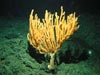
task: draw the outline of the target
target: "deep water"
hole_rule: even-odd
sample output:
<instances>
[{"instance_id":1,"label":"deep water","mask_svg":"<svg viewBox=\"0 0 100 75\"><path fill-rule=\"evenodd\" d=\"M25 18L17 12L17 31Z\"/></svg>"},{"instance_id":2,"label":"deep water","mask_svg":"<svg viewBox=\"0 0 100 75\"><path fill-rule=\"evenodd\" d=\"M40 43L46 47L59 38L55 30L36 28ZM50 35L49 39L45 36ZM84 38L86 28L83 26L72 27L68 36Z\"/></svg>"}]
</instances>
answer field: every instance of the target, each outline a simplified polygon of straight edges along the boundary
<instances>
[{"instance_id":1,"label":"deep water","mask_svg":"<svg viewBox=\"0 0 100 75\"><path fill-rule=\"evenodd\" d=\"M0 75L100 75L100 11L97 0L93 1L89 0L45 0L25 0L27 1L19 0L3 0L2 2L0 1L0 26ZM27 34L29 30L29 15L32 9L34 8L36 12L37 13L38 13L40 18L43 18L43 15L46 9L47 9L52 13L56 11L58 12L61 10L59 10L61 5L64 6L64 9L67 15L71 13L69 12L76 12L76 16L78 16L78 22L80 26L80 28L67 40L63 43L60 49L56 54L55 59L55 66L56 66L55 70L50 71L47 67L48 66L50 57L48 55L44 55L37 53L37 51L32 47L28 41L27 36Z\"/></svg>"},{"instance_id":2,"label":"deep water","mask_svg":"<svg viewBox=\"0 0 100 75\"><path fill-rule=\"evenodd\" d=\"M61 54L65 54L67 56L65 57L60 54L59 53L61 59L59 60L61 61L60 64L58 64L54 73L51 72L46 70L47 68L45 67L49 64L45 59L41 60L41 63L38 62L35 58L31 56L29 52L27 51L29 46L28 44L27 35L29 26L28 22L28 18L18 17L10 17L12 18L2 17L0 19L0 75L100 75L100 37L100 19L99 14L95 14L81 13L79 17L79 23L80 27L71 38L62 45L61 49L63 53ZM82 52L83 50L91 51L92 53L84 60L85 57L84 52L82 57ZM66 54L63 52L67 50L71 50L74 51L74 55L73 52L71 54L67 52ZM78 50L78 51L75 50L79 49ZM80 58L82 59L79 59Z\"/></svg>"}]
</instances>

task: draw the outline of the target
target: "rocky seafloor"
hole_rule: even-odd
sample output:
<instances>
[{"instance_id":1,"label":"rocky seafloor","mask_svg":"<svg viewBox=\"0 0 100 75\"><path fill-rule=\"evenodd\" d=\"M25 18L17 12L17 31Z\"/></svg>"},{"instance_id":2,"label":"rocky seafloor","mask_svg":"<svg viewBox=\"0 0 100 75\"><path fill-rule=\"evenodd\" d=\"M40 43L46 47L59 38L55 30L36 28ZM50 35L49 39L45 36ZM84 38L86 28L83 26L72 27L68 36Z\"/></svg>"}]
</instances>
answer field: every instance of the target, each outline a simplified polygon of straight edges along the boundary
<instances>
[{"instance_id":1,"label":"rocky seafloor","mask_svg":"<svg viewBox=\"0 0 100 75\"><path fill-rule=\"evenodd\" d=\"M27 35L29 27L28 20L28 18L16 18L12 17L12 18L5 17L1 17L0 20L0 75L100 75L100 18L98 14L89 14L83 13L85 14L80 14L79 19L79 23L80 27L71 38L62 45L61 49L62 53L58 53L59 56L56 56L61 58L59 58L60 64L58 64L57 63L55 72L53 72L47 71L47 69L46 67L49 63L45 60L41 60L41 63L37 62L36 59L37 58L32 57L28 51L28 44ZM83 57L82 55L82 50L84 50L88 52L90 51L91 52L87 58L84 53ZM65 53L65 51L71 50L71 53ZM77 50L78 48L78 52ZM64 57L63 55L64 53ZM76 57L78 58L75 58Z\"/></svg>"}]
</instances>

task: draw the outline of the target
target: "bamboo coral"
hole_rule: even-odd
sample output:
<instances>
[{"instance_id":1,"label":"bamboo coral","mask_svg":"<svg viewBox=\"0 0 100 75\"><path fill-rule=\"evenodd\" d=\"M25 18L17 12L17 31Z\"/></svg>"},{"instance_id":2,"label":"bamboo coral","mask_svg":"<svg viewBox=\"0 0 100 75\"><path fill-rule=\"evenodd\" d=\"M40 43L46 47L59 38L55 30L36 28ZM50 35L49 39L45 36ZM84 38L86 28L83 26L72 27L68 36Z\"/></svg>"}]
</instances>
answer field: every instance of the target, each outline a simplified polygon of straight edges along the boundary
<instances>
[{"instance_id":1,"label":"bamboo coral","mask_svg":"<svg viewBox=\"0 0 100 75\"><path fill-rule=\"evenodd\" d=\"M38 52L42 54L49 53L50 53L51 58L50 61L50 65L48 65L49 70L50 69L54 69L54 56L56 52L60 49L61 44L71 36L79 27L78 23L77 20L78 22L78 17L75 17L75 13L73 13L66 17L68 18L66 20L65 13L63 10L63 7L61 7L61 12L59 17L56 11L55 14L52 14L46 10L45 13L45 15L44 20L43 18L41 22L40 19L37 14L34 14L34 10L32 10L30 15L29 22L30 27L29 28L29 32L27 36L28 39L31 45L36 48L37 51L40 51Z\"/></svg>"}]
</instances>

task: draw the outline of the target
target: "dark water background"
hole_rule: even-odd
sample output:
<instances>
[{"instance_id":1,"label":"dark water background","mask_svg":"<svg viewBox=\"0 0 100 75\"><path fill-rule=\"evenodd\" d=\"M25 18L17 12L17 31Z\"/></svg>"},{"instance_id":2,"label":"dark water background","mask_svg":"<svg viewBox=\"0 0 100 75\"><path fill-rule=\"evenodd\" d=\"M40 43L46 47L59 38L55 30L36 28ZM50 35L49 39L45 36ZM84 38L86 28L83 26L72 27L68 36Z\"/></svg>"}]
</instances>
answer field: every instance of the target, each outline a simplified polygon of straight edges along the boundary
<instances>
[{"instance_id":1,"label":"dark water background","mask_svg":"<svg viewBox=\"0 0 100 75\"><path fill-rule=\"evenodd\" d=\"M72 11L76 12L80 12L91 13L98 13L100 12L100 8L99 3L100 3L99 0L8 0L10 1L6 0L1 0L0 5L0 15L3 16L9 15L16 16L24 16L24 17L28 16L31 10L34 9L41 17L43 13L44 15L44 11L47 9L52 12L58 11L61 5L63 6L65 11L70 12L74 12Z\"/></svg>"}]
</instances>

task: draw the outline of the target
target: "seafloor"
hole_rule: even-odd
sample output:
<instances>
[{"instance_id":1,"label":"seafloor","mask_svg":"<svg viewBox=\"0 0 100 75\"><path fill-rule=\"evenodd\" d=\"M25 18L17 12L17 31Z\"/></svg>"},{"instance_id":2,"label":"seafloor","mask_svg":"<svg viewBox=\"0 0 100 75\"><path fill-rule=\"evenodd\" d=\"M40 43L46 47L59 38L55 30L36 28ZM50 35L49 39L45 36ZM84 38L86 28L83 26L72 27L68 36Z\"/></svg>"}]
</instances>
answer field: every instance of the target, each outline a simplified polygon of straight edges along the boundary
<instances>
[{"instance_id":1,"label":"seafloor","mask_svg":"<svg viewBox=\"0 0 100 75\"><path fill-rule=\"evenodd\" d=\"M79 56L76 55L72 53L73 54L72 56L74 57L74 55L77 56L77 58L71 58L71 60L69 60L71 55L70 56L67 52L65 57L62 57L64 61L60 62L60 64L56 65L56 69L55 72L45 70L47 69L46 67L48 63L48 62L44 60L41 61L42 63L37 62L36 59L35 60L33 56L32 58L28 52L28 45L27 36L29 25L28 21L28 17L26 18L5 17L1 17L0 20L0 75L100 75L100 18L98 14L89 14L85 13L79 15L79 23L80 27L70 39L70 42L66 42L61 48L62 51L69 50L69 46L70 48L70 50L74 50L78 49L80 51L74 51L75 54L79 53ZM79 58L81 58L81 60L78 58L81 55L82 51L80 50L87 50L88 53L90 51L89 55L86 57L87 56L83 54L83 56ZM62 56L63 52L62 54L59 53L60 56ZM67 58L68 55L69 58ZM67 61L68 59L68 63ZM67 62L64 62L65 61Z\"/></svg>"}]
</instances>

